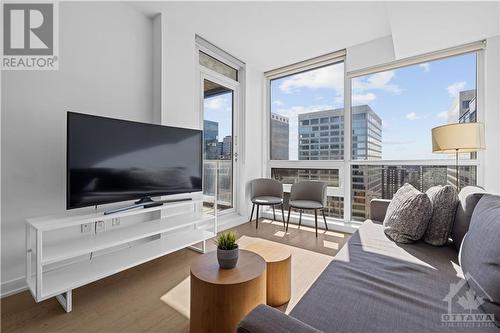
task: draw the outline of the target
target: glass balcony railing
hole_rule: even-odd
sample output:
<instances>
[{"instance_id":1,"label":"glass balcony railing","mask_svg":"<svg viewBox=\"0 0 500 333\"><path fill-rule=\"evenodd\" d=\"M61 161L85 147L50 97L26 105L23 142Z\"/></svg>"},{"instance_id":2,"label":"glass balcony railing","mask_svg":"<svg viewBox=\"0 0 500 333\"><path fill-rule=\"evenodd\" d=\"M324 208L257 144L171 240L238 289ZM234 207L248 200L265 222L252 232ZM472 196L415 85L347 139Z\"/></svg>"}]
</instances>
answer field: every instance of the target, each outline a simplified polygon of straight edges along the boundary
<instances>
[{"instance_id":1,"label":"glass balcony railing","mask_svg":"<svg viewBox=\"0 0 500 333\"><path fill-rule=\"evenodd\" d=\"M203 191L204 197L204 207L209 208L213 208L216 196L217 198L217 210L223 210L228 209L233 207L233 178L232 174L233 167L232 160L205 160L203 164L204 170L204 187Z\"/></svg>"}]
</instances>

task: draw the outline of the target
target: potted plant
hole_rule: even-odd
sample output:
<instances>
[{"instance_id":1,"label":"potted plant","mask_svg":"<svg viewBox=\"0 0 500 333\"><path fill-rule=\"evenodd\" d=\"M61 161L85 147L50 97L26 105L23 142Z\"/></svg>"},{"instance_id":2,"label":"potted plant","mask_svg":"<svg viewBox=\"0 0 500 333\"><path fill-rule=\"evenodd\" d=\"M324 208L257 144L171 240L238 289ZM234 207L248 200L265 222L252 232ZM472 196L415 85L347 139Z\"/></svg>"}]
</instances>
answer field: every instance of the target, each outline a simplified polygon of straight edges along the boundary
<instances>
[{"instance_id":1,"label":"potted plant","mask_svg":"<svg viewBox=\"0 0 500 333\"><path fill-rule=\"evenodd\" d=\"M230 269L235 267L237 263L239 254L239 250L238 245L236 242L236 235L232 232L226 232L218 235L215 242L217 246L217 257L219 264L220 268L225 269Z\"/></svg>"}]
</instances>

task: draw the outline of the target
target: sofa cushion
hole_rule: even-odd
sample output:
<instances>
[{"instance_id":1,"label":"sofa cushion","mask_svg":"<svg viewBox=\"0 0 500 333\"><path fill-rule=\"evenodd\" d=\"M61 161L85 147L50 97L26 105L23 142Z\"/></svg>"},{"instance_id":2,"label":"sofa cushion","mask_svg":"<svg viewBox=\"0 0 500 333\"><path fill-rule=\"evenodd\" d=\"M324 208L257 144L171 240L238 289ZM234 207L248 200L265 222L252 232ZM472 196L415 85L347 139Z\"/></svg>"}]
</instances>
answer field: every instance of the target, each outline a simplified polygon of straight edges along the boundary
<instances>
[{"instance_id":1,"label":"sofa cushion","mask_svg":"<svg viewBox=\"0 0 500 333\"><path fill-rule=\"evenodd\" d=\"M428 189L426 193L432 203L432 215L427 228L423 239L426 243L437 246L445 245L448 242L455 215L458 198L457 192L454 187L450 185L444 186L434 186Z\"/></svg>"},{"instance_id":2,"label":"sofa cushion","mask_svg":"<svg viewBox=\"0 0 500 333\"><path fill-rule=\"evenodd\" d=\"M237 333L267 333L271 332L276 333L288 333L292 332L297 333L322 333L320 331L292 317L291 317L276 309L266 305L260 304L255 308L241 320L237 328Z\"/></svg>"},{"instance_id":3,"label":"sofa cushion","mask_svg":"<svg viewBox=\"0 0 500 333\"><path fill-rule=\"evenodd\" d=\"M481 306L488 313L493 313L498 326L500 326L500 196L485 194L477 204L472 217L469 229L463 241L460 252L460 264L465 275L469 274L471 278L466 280L471 289L485 301Z\"/></svg>"},{"instance_id":4,"label":"sofa cushion","mask_svg":"<svg viewBox=\"0 0 500 333\"><path fill-rule=\"evenodd\" d=\"M467 186L462 189L459 193L458 198L459 200L455 216L455 220L453 224L451 235L454 245L457 251L459 251L463 239L469 227L471 217L475 207L485 192L484 190L478 187L474 186Z\"/></svg>"},{"instance_id":5,"label":"sofa cushion","mask_svg":"<svg viewBox=\"0 0 500 333\"><path fill-rule=\"evenodd\" d=\"M410 184L406 183L395 193L388 207L383 224L385 234L397 243L410 243L418 240L423 237L428 225L432 212L432 204L429 198L426 194L419 191Z\"/></svg>"},{"instance_id":6,"label":"sofa cushion","mask_svg":"<svg viewBox=\"0 0 500 333\"><path fill-rule=\"evenodd\" d=\"M443 327L442 315L448 313L448 306L444 299L450 290L450 284L462 281L456 250L450 244L442 247L435 247L420 241L410 244L399 244L392 241L383 234L383 225L367 220L352 236L297 304L291 311L292 316L324 332L368 332L372 333L385 332L471 332L469 327ZM477 332L499 332L495 327L482 327Z\"/></svg>"}]
</instances>

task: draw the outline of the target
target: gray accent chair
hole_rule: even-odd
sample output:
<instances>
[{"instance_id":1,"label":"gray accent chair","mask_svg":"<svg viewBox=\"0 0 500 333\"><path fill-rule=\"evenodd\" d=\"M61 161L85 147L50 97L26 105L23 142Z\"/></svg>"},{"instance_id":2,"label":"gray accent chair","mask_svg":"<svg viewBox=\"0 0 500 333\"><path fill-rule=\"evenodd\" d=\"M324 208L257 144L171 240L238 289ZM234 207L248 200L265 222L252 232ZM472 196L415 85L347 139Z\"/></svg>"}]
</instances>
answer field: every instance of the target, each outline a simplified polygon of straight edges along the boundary
<instances>
[{"instance_id":1,"label":"gray accent chair","mask_svg":"<svg viewBox=\"0 0 500 333\"><path fill-rule=\"evenodd\" d=\"M260 206L271 206L273 210L273 215L275 221L276 219L275 208L276 204L281 206L283 224L285 227L285 222L283 206L283 187L282 183L274 179L262 178L251 180L251 193L252 209L250 219L251 222L252 220L255 206L257 206L256 217L256 229L258 228L259 210Z\"/></svg>"},{"instance_id":2,"label":"gray accent chair","mask_svg":"<svg viewBox=\"0 0 500 333\"><path fill-rule=\"evenodd\" d=\"M316 238L318 234L317 210L322 210L322 213L326 230L328 230L324 209L327 204L327 184L319 181L302 181L292 185L290 196L288 214L286 226L286 231L288 231L291 209L294 208L299 210L299 226L300 228L303 209L304 210L314 210L315 220L315 224Z\"/></svg>"}]
</instances>

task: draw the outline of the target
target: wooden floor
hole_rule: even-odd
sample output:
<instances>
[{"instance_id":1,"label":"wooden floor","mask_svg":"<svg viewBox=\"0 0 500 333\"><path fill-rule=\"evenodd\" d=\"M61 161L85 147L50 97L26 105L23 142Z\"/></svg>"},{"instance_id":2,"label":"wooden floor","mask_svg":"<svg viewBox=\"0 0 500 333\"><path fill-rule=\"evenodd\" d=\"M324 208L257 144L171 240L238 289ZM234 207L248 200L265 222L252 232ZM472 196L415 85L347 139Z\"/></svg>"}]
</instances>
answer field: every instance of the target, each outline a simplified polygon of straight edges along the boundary
<instances>
[{"instance_id":1,"label":"wooden floor","mask_svg":"<svg viewBox=\"0 0 500 333\"><path fill-rule=\"evenodd\" d=\"M190 262L199 254L187 248L80 288L73 291L73 312L65 313L55 299L50 299L40 303L35 302L28 291L2 299L1 304L1 332L52 332L189 332L189 272ZM285 235L282 223L262 219L256 231L254 222L244 224L232 230L237 233L241 249L252 242L265 240L286 244L292 252L292 297L289 303L281 307L281 311L289 312L348 239L348 234L322 231L317 239L312 228L291 226ZM215 249L213 242L207 241L208 250Z\"/></svg>"}]
</instances>

